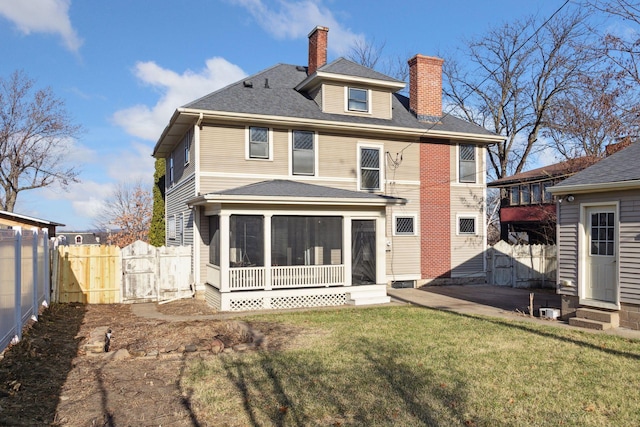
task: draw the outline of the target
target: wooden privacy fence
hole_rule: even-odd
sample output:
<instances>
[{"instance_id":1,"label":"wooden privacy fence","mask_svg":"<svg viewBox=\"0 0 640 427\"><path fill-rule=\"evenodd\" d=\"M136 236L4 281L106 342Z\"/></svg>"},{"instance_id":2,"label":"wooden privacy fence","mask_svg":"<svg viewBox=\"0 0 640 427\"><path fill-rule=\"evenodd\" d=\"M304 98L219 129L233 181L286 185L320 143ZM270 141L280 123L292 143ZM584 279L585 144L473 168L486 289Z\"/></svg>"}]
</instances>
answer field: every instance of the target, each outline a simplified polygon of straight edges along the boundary
<instances>
[{"instance_id":1,"label":"wooden privacy fence","mask_svg":"<svg viewBox=\"0 0 640 427\"><path fill-rule=\"evenodd\" d=\"M120 259L121 251L118 246L76 245L72 246L58 246L53 258L53 299L58 302L100 303L104 304L121 302L120 284L122 276L121 263Z\"/></svg>"},{"instance_id":2,"label":"wooden privacy fence","mask_svg":"<svg viewBox=\"0 0 640 427\"><path fill-rule=\"evenodd\" d=\"M19 226L12 229L0 229L0 352L4 350L11 341L20 340L22 336L22 329L30 319L37 320L40 306L48 304L50 292L49 251L48 229L21 230Z\"/></svg>"},{"instance_id":3,"label":"wooden privacy fence","mask_svg":"<svg viewBox=\"0 0 640 427\"><path fill-rule=\"evenodd\" d=\"M107 303L160 301L184 297L192 294L191 247L165 247L157 248L140 241L121 249L116 246L81 245L73 246L61 246L54 252L53 269L53 299L58 302Z\"/></svg>"},{"instance_id":4,"label":"wooden privacy fence","mask_svg":"<svg viewBox=\"0 0 640 427\"><path fill-rule=\"evenodd\" d=\"M556 288L557 257L557 247L553 245L511 245L501 240L487 251L487 282L499 286L508 286L516 288Z\"/></svg>"}]
</instances>

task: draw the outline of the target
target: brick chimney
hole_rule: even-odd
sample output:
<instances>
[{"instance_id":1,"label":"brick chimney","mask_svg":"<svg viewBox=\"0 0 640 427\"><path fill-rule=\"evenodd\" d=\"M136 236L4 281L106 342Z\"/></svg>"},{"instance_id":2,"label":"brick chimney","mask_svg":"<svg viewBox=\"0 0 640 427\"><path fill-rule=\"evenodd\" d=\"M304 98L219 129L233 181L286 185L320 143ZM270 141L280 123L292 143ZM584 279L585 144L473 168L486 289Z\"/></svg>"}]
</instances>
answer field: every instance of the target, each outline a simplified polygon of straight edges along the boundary
<instances>
[{"instance_id":1,"label":"brick chimney","mask_svg":"<svg viewBox=\"0 0 640 427\"><path fill-rule=\"evenodd\" d=\"M408 61L409 66L410 84L410 109L417 117L419 121L434 122L439 120L442 115L442 65L445 60L435 57L422 56L418 54Z\"/></svg>"},{"instance_id":2,"label":"brick chimney","mask_svg":"<svg viewBox=\"0 0 640 427\"><path fill-rule=\"evenodd\" d=\"M326 64L327 60L327 42L329 29L326 27L318 26L310 32L308 36L309 40L308 65L308 75L312 74L320 67Z\"/></svg>"}]
</instances>

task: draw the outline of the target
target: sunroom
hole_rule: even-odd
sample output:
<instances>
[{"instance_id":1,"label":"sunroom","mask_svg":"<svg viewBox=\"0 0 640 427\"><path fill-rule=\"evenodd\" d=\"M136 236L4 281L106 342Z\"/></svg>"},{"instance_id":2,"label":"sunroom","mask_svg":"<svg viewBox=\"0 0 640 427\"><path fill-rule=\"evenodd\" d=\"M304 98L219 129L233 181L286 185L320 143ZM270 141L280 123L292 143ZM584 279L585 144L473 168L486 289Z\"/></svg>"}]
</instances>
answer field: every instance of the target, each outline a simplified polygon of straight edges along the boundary
<instances>
[{"instance_id":1,"label":"sunroom","mask_svg":"<svg viewBox=\"0 0 640 427\"><path fill-rule=\"evenodd\" d=\"M199 196L189 201L189 205L200 209L201 229L207 228L208 245L208 261L206 265L205 297L209 305L221 311L232 311L381 303L390 301L386 294L385 238L386 206L407 203L404 199L283 180L275 180L256 183L229 190Z\"/></svg>"}]
</instances>

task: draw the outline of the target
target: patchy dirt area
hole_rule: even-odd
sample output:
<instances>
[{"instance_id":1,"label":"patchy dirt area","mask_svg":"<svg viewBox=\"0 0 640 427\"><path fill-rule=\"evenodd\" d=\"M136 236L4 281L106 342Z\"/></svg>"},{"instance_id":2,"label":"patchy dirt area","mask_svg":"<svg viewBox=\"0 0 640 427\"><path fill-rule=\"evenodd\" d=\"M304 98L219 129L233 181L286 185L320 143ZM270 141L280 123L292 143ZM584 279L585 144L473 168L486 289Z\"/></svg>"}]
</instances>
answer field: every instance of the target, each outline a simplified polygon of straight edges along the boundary
<instances>
[{"instance_id":1,"label":"patchy dirt area","mask_svg":"<svg viewBox=\"0 0 640 427\"><path fill-rule=\"evenodd\" d=\"M273 349L285 344L296 333L279 325L260 324L250 325L234 320L200 320L178 321L143 318L133 315L130 305L90 305L56 304L45 311L37 322L25 333L21 342L7 350L0 362L0 425L21 426L51 425L58 426L189 426L200 425L193 411L189 393L182 385L187 363L194 358L219 357L219 353L250 351L261 347ZM168 315L193 316L215 314L202 300L183 300L156 306L158 312ZM111 335L109 352L104 353L105 335L110 329Z\"/></svg>"}]
</instances>

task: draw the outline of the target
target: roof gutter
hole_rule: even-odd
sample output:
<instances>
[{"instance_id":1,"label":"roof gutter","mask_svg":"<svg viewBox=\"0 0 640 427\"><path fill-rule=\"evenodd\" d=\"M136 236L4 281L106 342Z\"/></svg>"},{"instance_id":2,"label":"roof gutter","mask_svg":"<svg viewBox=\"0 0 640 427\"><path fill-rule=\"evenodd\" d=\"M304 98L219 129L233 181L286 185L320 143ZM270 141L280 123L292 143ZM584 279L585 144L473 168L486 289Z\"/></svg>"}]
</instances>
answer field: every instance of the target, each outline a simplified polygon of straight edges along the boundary
<instances>
[{"instance_id":1,"label":"roof gutter","mask_svg":"<svg viewBox=\"0 0 640 427\"><path fill-rule=\"evenodd\" d=\"M626 190L640 188L640 180L632 180L628 181L622 181L590 184L563 185L551 187L547 190L551 193L560 195L565 194L574 193L578 194L583 193L591 193L604 192L614 190Z\"/></svg>"},{"instance_id":2,"label":"roof gutter","mask_svg":"<svg viewBox=\"0 0 640 427\"><path fill-rule=\"evenodd\" d=\"M176 114L190 115L196 117L204 116L204 118L213 119L219 119L244 123L250 118L252 122L261 123L277 123L281 125L313 125L317 128L328 129L368 130L390 134L416 137L427 136L456 139L456 140L475 141L481 140L486 143L490 144L504 141L505 137L498 135L486 135L441 131L430 129L412 128L365 124L354 123L350 122L338 122L326 120L316 120L305 118L299 118L240 113L235 113L227 112L180 108L176 110ZM159 140L160 142L166 134L166 129ZM173 124L175 113L168 128Z\"/></svg>"},{"instance_id":3,"label":"roof gutter","mask_svg":"<svg viewBox=\"0 0 640 427\"><path fill-rule=\"evenodd\" d=\"M209 194L197 196L191 199L186 202L189 207L206 205L212 203L228 203L239 204L262 205L299 205L322 206L378 206L382 207L392 205L405 205L409 200L402 198L344 198L310 197L274 196L241 195Z\"/></svg>"}]
</instances>

